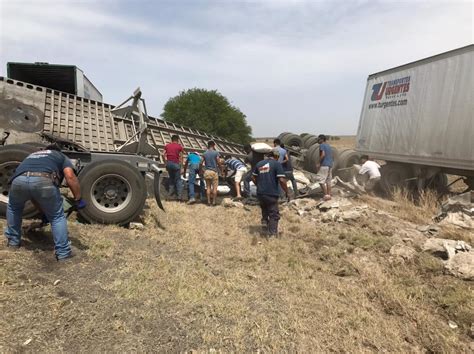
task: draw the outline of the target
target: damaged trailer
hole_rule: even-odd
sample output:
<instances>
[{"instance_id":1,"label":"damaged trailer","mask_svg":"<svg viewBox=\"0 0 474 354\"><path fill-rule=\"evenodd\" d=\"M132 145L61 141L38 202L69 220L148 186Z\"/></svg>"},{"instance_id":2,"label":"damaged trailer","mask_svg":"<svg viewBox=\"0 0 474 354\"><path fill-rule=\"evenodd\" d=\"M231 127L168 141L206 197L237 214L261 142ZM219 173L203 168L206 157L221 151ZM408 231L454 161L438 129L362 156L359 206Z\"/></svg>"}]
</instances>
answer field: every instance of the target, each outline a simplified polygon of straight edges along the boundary
<instances>
[{"instance_id":1,"label":"damaged trailer","mask_svg":"<svg viewBox=\"0 0 474 354\"><path fill-rule=\"evenodd\" d=\"M374 74L368 77L356 140L356 150L361 154L365 154L387 162L382 168L382 184L386 190L415 184L418 189L429 187L447 186L447 173L462 176L470 189L474 189L474 75L473 71L474 55L474 44Z\"/></svg>"},{"instance_id":2,"label":"damaged trailer","mask_svg":"<svg viewBox=\"0 0 474 354\"><path fill-rule=\"evenodd\" d=\"M3 135L0 148L0 214L4 215L8 201L8 180L22 160L31 153L45 146L50 142L57 142L76 166L87 207L79 212L88 222L125 225L141 214L147 195L146 177L153 177L153 188L156 201L162 207L160 193L160 175L164 166L162 152L165 144L171 141L171 136L177 134L185 150L203 152L206 148L207 141L214 140L219 151L238 157L245 156L242 145L189 128L177 125L148 115L145 102L139 89L119 106L115 106L48 88L8 78L0 77L0 131ZM24 215L28 217L34 217L38 212L32 204L26 203Z\"/></svg>"}]
</instances>

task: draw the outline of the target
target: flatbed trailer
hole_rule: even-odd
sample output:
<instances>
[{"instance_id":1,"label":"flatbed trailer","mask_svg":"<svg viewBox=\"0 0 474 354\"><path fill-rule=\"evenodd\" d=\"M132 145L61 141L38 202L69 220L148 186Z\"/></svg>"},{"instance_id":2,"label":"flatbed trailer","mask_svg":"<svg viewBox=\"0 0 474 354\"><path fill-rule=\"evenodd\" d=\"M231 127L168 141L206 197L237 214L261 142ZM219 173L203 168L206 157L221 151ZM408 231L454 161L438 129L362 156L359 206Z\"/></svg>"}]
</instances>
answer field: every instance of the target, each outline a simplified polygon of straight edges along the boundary
<instances>
[{"instance_id":1,"label":"flatbed trailer","mask_svg":"<svg viewBox=\"0 0 474 354\"><path fill-rule=\"evenodd\" d=\"M178 135L185 151L205 151L208 140L214 140L219 152L243 158L245 154L242 145L189 128L174 124L148 115L145 102L139 88L120 105L115 106L47 88L7 78L0 77L0 131L4 136L0 148L0 214L4 215L8 201L9 179L20 162L32 152L44 147L49 142L57 142L62 150L75 164L83 195L88 206L79 213L89 222L124 225L136 218L142 211L147 196L146 177L153 176L154 196L159 206L163 208L160 195L160 177L164 163L162 154L165 144L171 141L171 135ZM33 205L26 203L24 216L33 217L37 212Z\"/></svg>"}]
</instances>

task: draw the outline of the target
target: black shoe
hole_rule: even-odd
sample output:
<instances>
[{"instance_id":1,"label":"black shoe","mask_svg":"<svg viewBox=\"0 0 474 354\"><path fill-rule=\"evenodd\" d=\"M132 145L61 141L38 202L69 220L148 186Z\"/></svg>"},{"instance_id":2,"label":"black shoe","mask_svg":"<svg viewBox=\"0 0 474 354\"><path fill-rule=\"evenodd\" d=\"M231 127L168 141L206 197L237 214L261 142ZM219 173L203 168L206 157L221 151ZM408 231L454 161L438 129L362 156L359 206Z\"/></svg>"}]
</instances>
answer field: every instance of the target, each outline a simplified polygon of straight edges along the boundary
<instances>
[{"instance_id":1,"label":"black shoe","mask_svg":"<svg viewBox=\"0 0 474 354\"><path fill-rule=\"evenodd\" d=\"M67 262L71 260L74 256L72 253L67 256L62 258L58 258L56 255L56 259L57 261L62 263L63 262Z\"/></svg>"}]
</instances>

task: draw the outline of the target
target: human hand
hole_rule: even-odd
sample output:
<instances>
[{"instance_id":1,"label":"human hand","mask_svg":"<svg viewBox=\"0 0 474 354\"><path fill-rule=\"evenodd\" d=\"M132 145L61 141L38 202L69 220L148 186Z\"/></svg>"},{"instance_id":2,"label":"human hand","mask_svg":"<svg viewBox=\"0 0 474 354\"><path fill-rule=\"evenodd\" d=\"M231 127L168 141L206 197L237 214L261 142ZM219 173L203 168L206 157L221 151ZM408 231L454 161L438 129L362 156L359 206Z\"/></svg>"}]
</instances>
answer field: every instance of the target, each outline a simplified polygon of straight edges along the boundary
<instances>
[{"instance_id":1,"label":"human hand","mask_svg":"<svg viewBox=\"0 0 474 354\"><path fill-rule=\"evenodd\" d=\"M83 199L79 199L81 200L76 201L75 205L78 210L85 208L87 205L87 204Z\"/></svg>"}]
</instances>

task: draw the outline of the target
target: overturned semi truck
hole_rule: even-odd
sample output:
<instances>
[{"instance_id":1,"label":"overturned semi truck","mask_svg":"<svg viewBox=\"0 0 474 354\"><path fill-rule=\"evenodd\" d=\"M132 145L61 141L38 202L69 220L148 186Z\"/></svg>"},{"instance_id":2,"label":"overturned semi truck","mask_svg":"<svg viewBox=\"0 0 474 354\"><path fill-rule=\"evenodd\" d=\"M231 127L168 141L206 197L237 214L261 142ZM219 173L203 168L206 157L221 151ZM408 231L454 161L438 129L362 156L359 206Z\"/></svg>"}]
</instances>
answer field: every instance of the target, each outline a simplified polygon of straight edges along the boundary
<instances>
[{"instance_id":1,"label":"overturned semi truck","mask_svg":"<svg viewBox=\"0 0 474 354\"><path fill-rule=\"evenodd\" d=\"M57 142L61 146L62 150L75 164L84 197L88 206L79 212L85 220L93 223L114 224L124 225L130 222L142 212L147 196L147 177L153 178L154 195L158 205L162 207L160 192L160 174L163 167L162 150L174 134L178 135L185 150L203 152L206 148L207 141L214 140L219 151L238 157L243 157L244 153L242 145L189 128L177 125L148 115L145 102L139 89L122 103L116 106L76 95L37 85L0 76L0 132L3 136L0 141L0 215L5 215L9 187L8 182L15 169L26 156L52 142ZM32 217L38 212L32 204L26 203L24 216Z\"/></svg>"},{"instance_id":2,"label":"overturned semi truck","mask_svg":"<svg viewBox=\"0 0 474 354\"><path fill-rule=\"evenodd\" d=\"M356 150L361 154L366 154L386 162L382 169L382 184L387 191L397 187L437 188L447 186L446 174L461 175L469 189L474 189L474 44L464 47L384 71L373 74L368 77L356 140Z\"/></svg>"}]
</instances>

